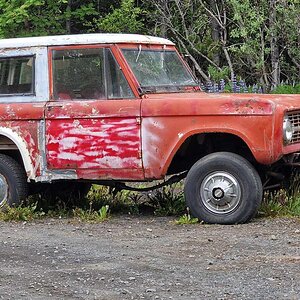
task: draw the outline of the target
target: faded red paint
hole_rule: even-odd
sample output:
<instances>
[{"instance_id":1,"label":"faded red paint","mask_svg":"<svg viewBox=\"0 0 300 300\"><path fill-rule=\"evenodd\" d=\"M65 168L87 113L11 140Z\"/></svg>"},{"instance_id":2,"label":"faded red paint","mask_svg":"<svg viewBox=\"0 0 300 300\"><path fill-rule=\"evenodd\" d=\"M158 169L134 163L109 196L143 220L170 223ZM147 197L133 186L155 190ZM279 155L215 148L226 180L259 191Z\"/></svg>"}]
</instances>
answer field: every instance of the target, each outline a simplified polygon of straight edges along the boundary
<instances>
[{"instance_id":1,"label":"faded red paint","mask_svg":"<svg viewBox=\"0 0 300 300\"><path fill-rule=\"evenodd\" d=\"M300 106L300 97L296 95L288 95L280 97L276 95L226 94L208 94L202 92L189 94L184 93L169 95L165 94L149 95L142 101L142 136L143 160L146 178L156 178L164 176L172 160L178 149L189 136L200 133L229 133L239 137L246 143L254 156L259 163L268 165L274 163L284 154L300 150L299 144L286 147L282 146L282 121L284 109L292 109Z\"/></svg>"},{"instance_id":2,"label":"faded red paint","mask_svg":"<svg viewBox=\"0 0 300 300\"><path fill-rule=\"evenodd\" d=\"M45 103L12 103L10 104L4 104L0 105L0 128L6 128L12 130L12 134L20 138L24 143L29 155L28 159L29 159L32 165L34 170L34 174L27 174L34 177L40 175L40 152L38 139L39 129L38 130L39 122L43 119ZM7 136L5 132L1 132L3 130L0 129L1 134L11 138L10 134Z\"/></svg>"},{"instance_id":3,"label":"faded red paint","mask_svg":"<svg viewBox=\"0 0 300 300\"><path fill-rule=\"evenodd\" d=\"M44 112L45 102L40 102L38 103L4 103L0 105L0 121L6 121L6 120L10 121L19 120L26 121L39 120L43 119Z\"/></svg>"},{"instance_id":4,"label":"faded red paint","mask_svg":"<svg viewBox=\"0 0 300 300\"><path fill-rule=\"evenodd\" d=\"M106 178L125 178L129 179L136 178L140 179L144 178L142 165L141 152L140 115L140 99L126 100L114 100L110 101L104 100L83 101L74 99L70 101L59 100L48 103L46 111L46 143L47 163L49 169L75 169L79 178L93 179Z\"/></svg>"},{"instance_id":5,"label":"faded red paint","mask_svg":"<svg viewBox=\"0 0 300 300\"><path fill-rule=\"evenodd\" d=\"M47 137L46 141L47 157L48 167L56 169L142 169L140 156L139 158L140 144L140 131L137 125L136 119L128 119L108 118L102 120L98 119L56 120L51 120L47 121L46 126Z\"/></svg>"},{"instance_id":6,"label":"faded red paint","mask_svg":"<svg viewBox=\"0 0 300 300\"><path fill-rule=\"evenodd\" d=\"M259 164L270 165L277 161L285 154L300 152L300 144L284 146L282 139L282 125L284 113L288 110L300 109L300 97L296 95L220 94L206 94L197 89L188 87L182 93L169 93L140 95L138 82L121 52L121 48L138 48L140 44L124 43L117 45L112 44L50 47L48 52L49 86L49 97L42 102L30 103L0 103L0 128L9 128L15 136L23 142L36 177L40 176L39 180L48 180L48 175L56 174L56 179L65 179L64 174L71 170L72 179L113 180L146 180L163 178L179 148L191 136L204 133L226 133L234 135L244 141ZM52 67L51 50L57 49L94 48L99 46L110 47L135 96L131 99L105 100L101 99L91 100L67 99L53 100ZM143 45L144 48L174 50L173 45Z\"/></svg>"}]
</instances>

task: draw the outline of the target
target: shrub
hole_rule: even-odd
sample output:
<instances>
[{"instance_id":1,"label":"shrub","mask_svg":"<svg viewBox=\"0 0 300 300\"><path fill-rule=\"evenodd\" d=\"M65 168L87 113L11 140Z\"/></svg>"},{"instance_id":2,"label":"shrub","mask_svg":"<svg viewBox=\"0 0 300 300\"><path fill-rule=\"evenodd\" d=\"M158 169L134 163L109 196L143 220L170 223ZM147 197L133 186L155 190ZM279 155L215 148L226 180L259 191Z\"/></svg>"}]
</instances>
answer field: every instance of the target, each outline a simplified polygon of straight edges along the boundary
<instances>
[{"instance_id":1,"label":"shrub","mask_svg":"<svg viewBox=\"0 0 300 300\"><path fill-rule=\"evenodd\" d=\"M300 94L300 84L294 85L290 85L284 84L279 86L271 92L274 94Z\"/></svg>"}]
</instances>

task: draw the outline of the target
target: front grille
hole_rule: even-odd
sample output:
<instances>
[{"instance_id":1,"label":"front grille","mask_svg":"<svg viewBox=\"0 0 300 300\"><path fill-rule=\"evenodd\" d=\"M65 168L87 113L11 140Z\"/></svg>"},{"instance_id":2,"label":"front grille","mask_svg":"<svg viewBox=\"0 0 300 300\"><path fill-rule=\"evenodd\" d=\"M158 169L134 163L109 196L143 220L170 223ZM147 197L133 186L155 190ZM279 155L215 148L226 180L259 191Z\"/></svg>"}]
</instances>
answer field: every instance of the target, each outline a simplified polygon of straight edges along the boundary
<instances>
[{"instance_id":1,"label":"front grille","mask_svg":"<svg viewBox=\"0 0 300 300\"><path fill-rule=\"evenodd\" d=\"M287 113L288 117L291 122L293 126L293 132L292 139L291 143L296 143L300 142L300 111L292 111L294 112L289 112Z\"/></svg>"}]
</instances>

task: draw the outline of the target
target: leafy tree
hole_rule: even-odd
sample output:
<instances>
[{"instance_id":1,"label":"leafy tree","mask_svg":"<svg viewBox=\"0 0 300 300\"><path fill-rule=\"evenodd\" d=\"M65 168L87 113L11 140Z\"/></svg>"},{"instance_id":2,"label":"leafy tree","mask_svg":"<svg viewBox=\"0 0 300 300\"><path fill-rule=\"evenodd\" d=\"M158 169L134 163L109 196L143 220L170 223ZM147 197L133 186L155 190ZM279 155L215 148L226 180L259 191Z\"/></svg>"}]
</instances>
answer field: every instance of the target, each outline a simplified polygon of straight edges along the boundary
<instances>
[{"instance_id":1,"label":"leafy tree","mask_svg":"<svg viewBox=\"0 0 300 300\"><path fill-rule=\"evenodd\" d=\"M122 0L120 7L115 9L97 22L97 26L100 31L108 32L121 33L121 32L126 33L145 33L146 31L141 18L144 12L140 7L136 7L133 0Z\"/></svg>"},{"instance_id":2,"label":"leafy tree","mask_svg":"<svg viewBox=\"0 0 300 300\"><path fill-rule=\"evenodd\" d=\"M3 37L19 36L24 35L24 31L29 27L28 21L30 18L30 10L42 5L42 1L38 0L26 0L22 1L14 0L8 1L4 0L0 0L0 36Z\"/></svg>"},{"instance_id":3,"label":"leafy tree","mask_svg":"<svg viewBox=\"0 0 300 300\"><path fill-rule=\"evenodd\" d=\"M253 83L259 82L266 88L275 88L283 80L293 81L299 79L300 69L300 9L299 0L258 0L254 1L246 0L159 0L150 0L156 11L156 33L162 28L161 32L166 32L167 36L176 41L182 51L186 53L195 66L197 72L205 81L211 76L218 77L229 72L232 80L235 74Z\"/></svg>"},{"instance_id":4,"label":"leafy tree","mask_svg":"<svg viewBox=\"0 0 300 300\"><path fill-rule=\"evenodd\" d=\"M152 34L169 38L176 42L180 49L186 56L188 62L192 64L197 76L204 80L226 77L230 79L234 79L234 74L250 83L260 83L266 88L274 88L283 82L298 82L300 75L300 4L299 0L186 0L38 0L0 0L0 38L24 36L93 32L115 32Z\"/></svg>"},{"instance_id":5,"label":"leafy tree","mask_svg":"<svg viewBox=\"0 0 300 300\"><path fill-rule=\"evenodd\" d=\"M109 13L112 9L112 5L118 5L119 1L115 0L111 1L99 0L90 1L68 0L0 0L0 37L9 37L32 36L55 34L64 34L94 31L98 24L95 21Z\"/></svg>"}]
</instances>

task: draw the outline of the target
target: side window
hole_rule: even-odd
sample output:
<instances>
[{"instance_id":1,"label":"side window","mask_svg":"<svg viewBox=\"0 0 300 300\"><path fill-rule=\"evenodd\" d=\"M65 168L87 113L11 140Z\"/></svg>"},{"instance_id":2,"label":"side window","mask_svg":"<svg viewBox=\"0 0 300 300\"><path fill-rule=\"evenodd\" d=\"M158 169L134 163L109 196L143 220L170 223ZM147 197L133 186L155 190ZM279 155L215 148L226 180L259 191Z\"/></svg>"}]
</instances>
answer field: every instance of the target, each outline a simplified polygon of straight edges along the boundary
<instances>
[{"instance_id":1,"label":"side window","mask_svg":"<svg viewBox=\"0 0 300 300\"><path fill-rule=\"evenodd\" d=\"M134 95L125 77L116 61L111 52L109 48L106 51L107 70L106 75L107 73L107 90L108 98L111 99L129 98L133 98L135 96Z\"/></svg>"},{"instance_id":2,"label":"side window","mask_svg":"<svg viewBox=\"0 0 300 300\"><path fill-rule=\"evenodd\" d=\"M55 99L75 99L73 98L82 99L98 99L105 98L104 77L104 49L85 49L63 50L53 50L53 90Z\"/></svg>"},{"instance_id":3,"label":"side window","mask_svg":"<svg viewBox=\"0 0 300 300\"><path fill-rule=\"evenodd\" d=\"M89 49L53 50L53 90L54 98L62 100L75 99L108 99L130 98L134 97L132 92L126 80L114 58L110 50L111 49L99 48L91 48Z\"/></svg>"},{"instance_id":4,"label":"side window","mask_svg":"<svg viewBox=\"0 0 300 300\"><path fill-rule=\"evenodd\" d=\"M27 95L34 94L34 66L35 60L33 56L28 56L26 57L18 57L4 58L0 58L0 96L13 95Z\"/></svg>"}]
</instances>

